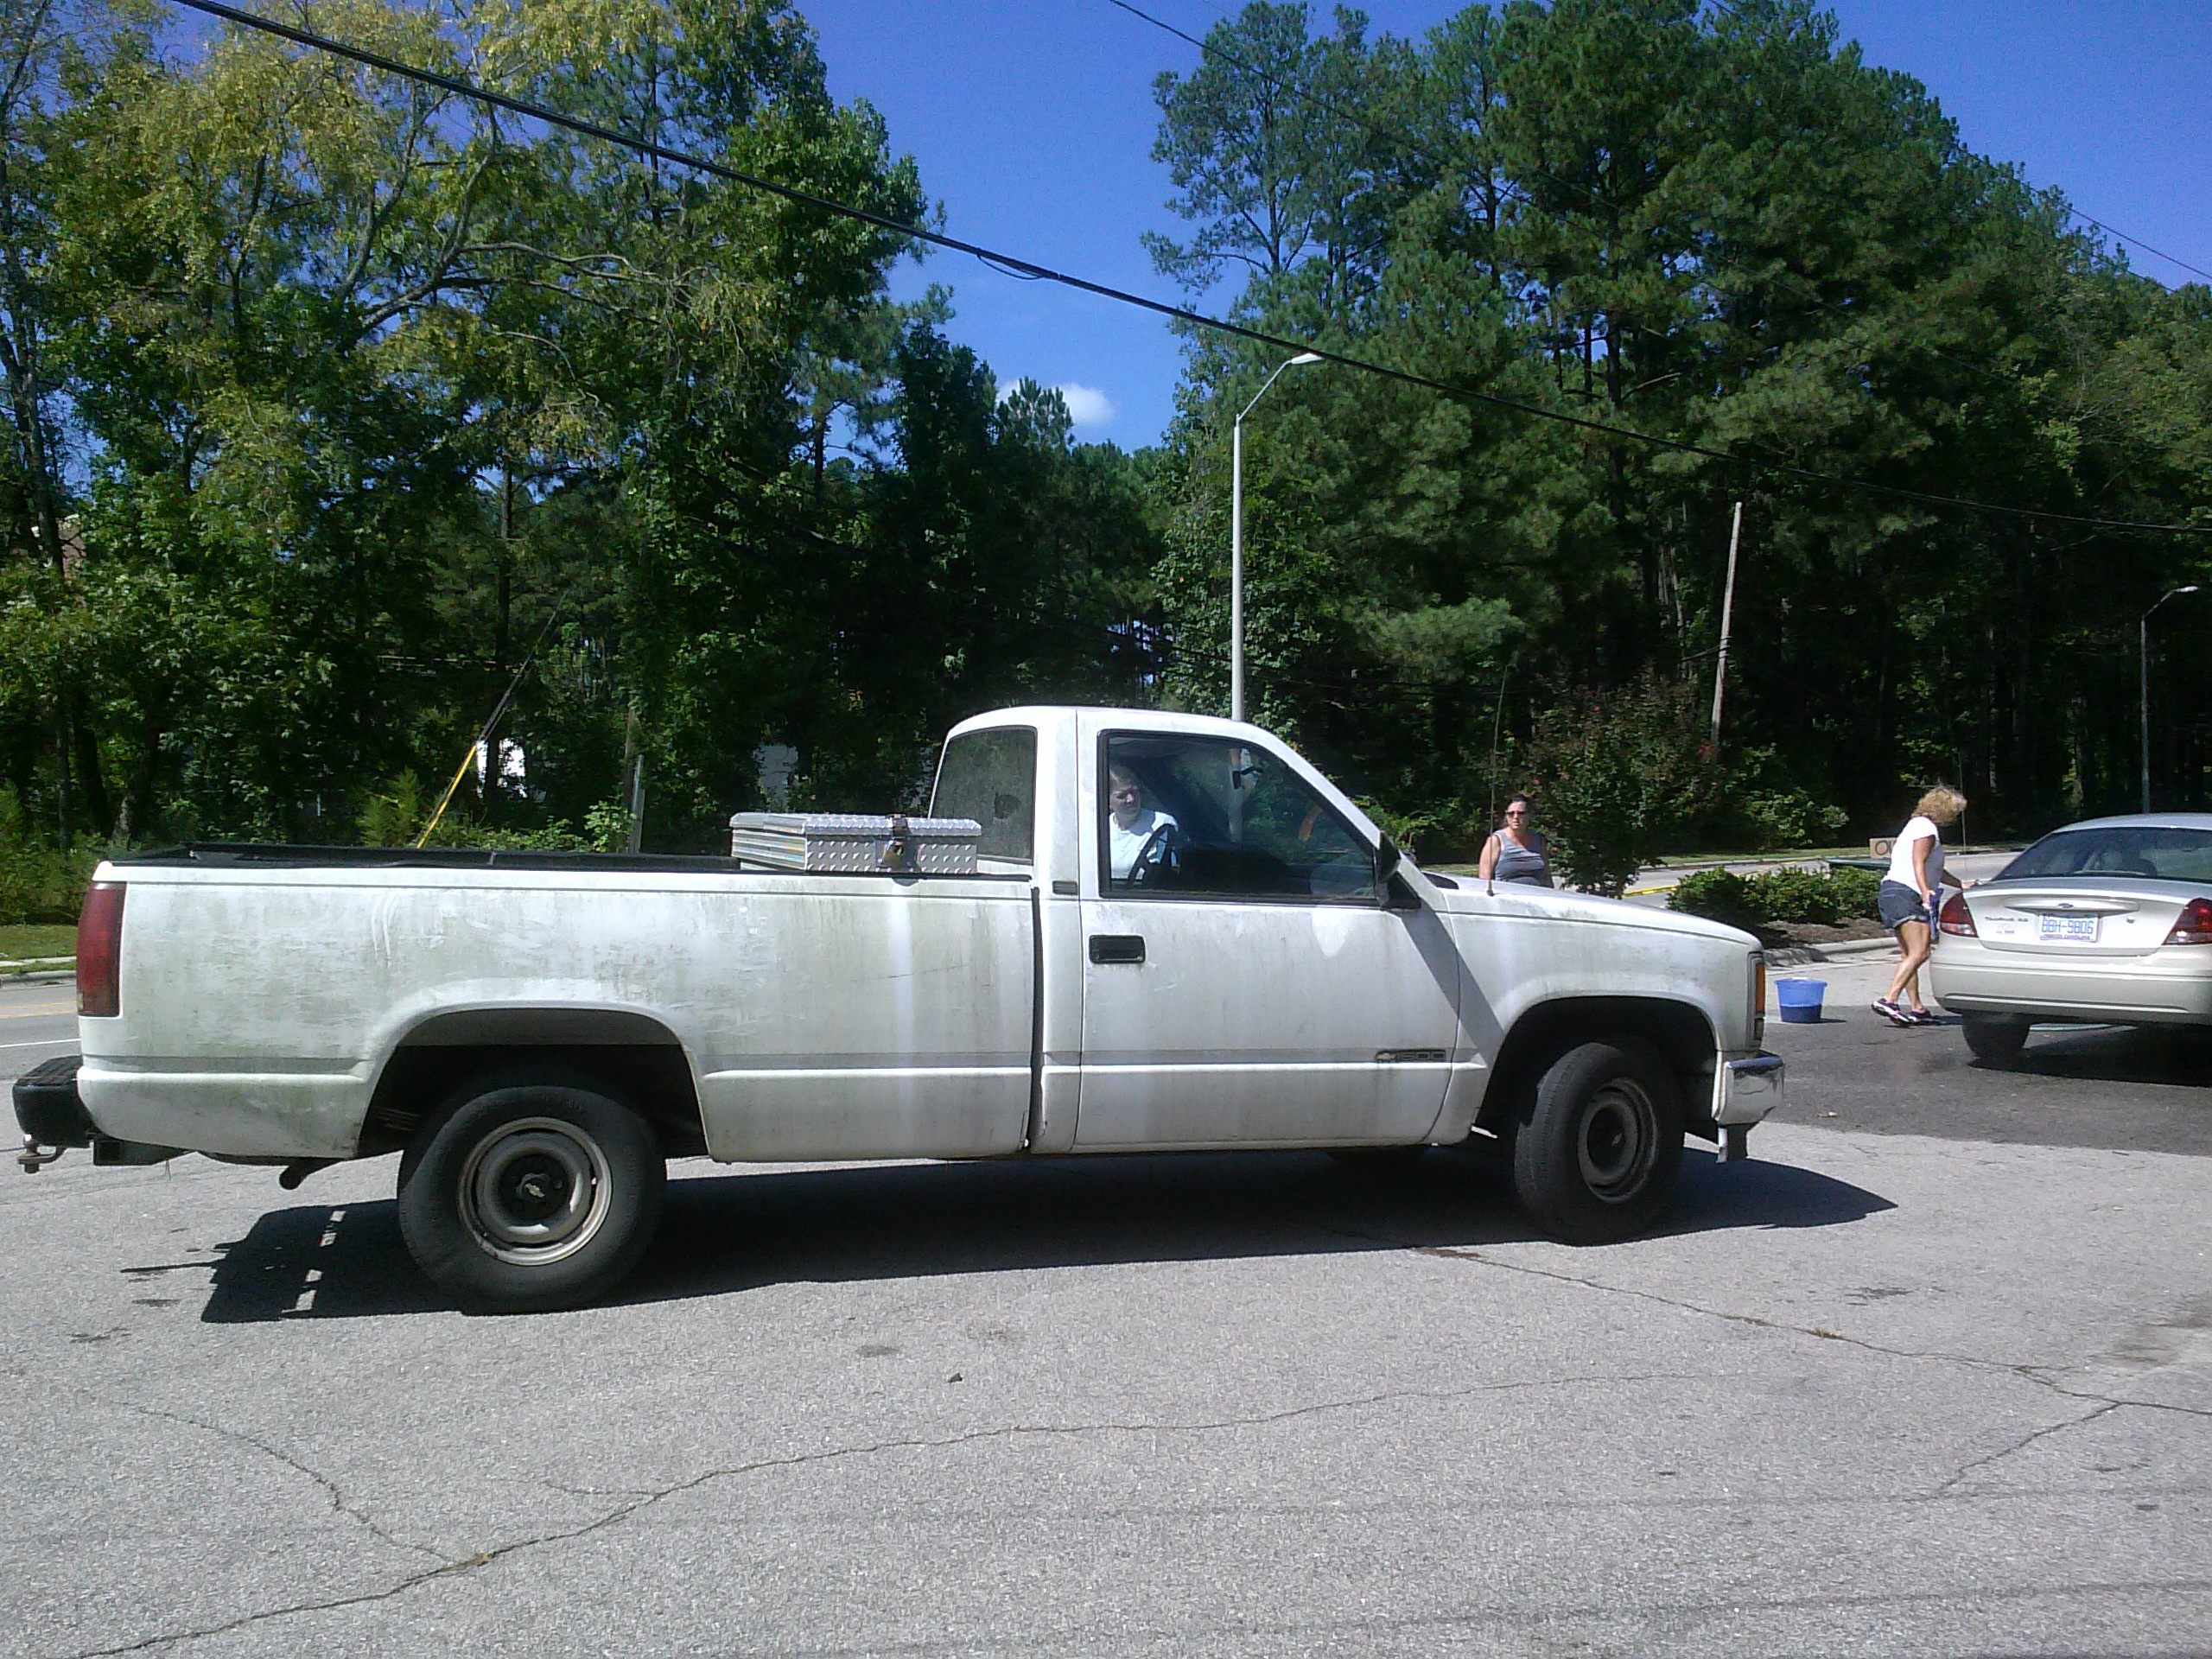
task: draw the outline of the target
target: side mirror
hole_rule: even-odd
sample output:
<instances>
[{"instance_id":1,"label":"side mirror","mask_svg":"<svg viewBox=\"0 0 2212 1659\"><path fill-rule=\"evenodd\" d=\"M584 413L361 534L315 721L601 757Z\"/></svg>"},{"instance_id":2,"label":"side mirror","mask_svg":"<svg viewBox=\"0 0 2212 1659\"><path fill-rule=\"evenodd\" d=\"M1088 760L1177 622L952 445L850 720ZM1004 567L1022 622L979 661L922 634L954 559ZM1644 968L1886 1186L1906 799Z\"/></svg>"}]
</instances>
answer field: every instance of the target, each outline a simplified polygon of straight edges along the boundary
<instances>
[{"instance_id":1,"label":"side mirror","mask_svg":"<svg viewBox=\"0 0 2212 1659\"><path fill-rule=\"evenodd\" d=\"M1385 911L1413 912L1421 909L1421 900L1410 885L1403 880L1401 872L1404 861L1403 855L1393 838L1385 833L1376 852L1376 899Z\"/></svg>"}]
</instances>

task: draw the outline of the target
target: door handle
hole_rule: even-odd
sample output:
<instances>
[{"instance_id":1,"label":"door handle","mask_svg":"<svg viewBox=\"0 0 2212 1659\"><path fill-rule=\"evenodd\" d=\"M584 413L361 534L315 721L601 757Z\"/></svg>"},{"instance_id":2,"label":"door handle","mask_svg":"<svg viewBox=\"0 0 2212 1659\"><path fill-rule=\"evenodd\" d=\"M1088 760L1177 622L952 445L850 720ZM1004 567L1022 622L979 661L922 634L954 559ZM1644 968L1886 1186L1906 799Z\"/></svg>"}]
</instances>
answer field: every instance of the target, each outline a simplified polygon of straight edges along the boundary
<instances>
[{"instance_id":1,"label":"door handle","mask_svg":"<svg viewBox=\"0 0 2212 1659\"><path fill-rule=\"evenodd\" d=\"M1089 936L1089 960L1095 964L1142 964L1146 959L1146 941L1141 935L1100 935Z\"/></svg>"}]
</instances>

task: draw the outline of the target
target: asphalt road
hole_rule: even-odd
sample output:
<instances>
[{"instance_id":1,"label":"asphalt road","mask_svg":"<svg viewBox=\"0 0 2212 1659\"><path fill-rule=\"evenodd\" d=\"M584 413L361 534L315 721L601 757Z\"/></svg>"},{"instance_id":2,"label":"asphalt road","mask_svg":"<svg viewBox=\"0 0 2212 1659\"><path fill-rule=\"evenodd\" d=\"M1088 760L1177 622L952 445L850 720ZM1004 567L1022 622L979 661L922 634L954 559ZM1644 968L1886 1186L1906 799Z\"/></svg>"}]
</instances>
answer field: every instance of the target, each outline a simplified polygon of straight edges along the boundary
<instances>
[{"instance_id":1,"label":"asphalt road","mask_svg":"<svg viewBox=\"0 0 2212 1659\"><path fill-rule=\"evenodd\" d=\"M1780 1119L1877 1134L1914 1134L1998 1143L2160 1151L2212 1158L2212 1032L2049 1027L2036 1030L2016 1065L2000 1070L1974 1060L1952 1015L1935 1028L1901 1030L1873 1014L1868 1004L1885 989L1896 962L1892 954L1776 972L1827 982L1821 1024L1788 1026L1770 1006L1766 1041L1790 1062L1790 1099Z\"/></svg>"},{"instance_id":2,"label":"asphalt road","mask_svg":"<svg viewBox=\"0 0 2212 1659\"><path fill-rule=\"evenodd\" d=\"M188 1159L156 1169L0 1172L0 1418L9 1521L0 1530L0 1655L963 1653L1113 1654L2196 1653L2212 1646L2212 1163L2157 1143L2188 1129L2190 1084L2126 1074L1983 1073L1952 1032L1894 1033L1838 1003L1835 1026L1769 1028L1796 1068L1789 1119L1758 1130L1747 1165L1688 1158L1681 1202L1655 1237L1577 1251L1530 1236L1490 1160L1433 1153L1394 1179L1306 1154L740 1172L679 1164L664 1236L615 1303L567 1315L472 1320L442 1308L405 1259L391 1208L392 1159L334 1169L285 1194L270 1173Z\"/></svg>"},{"instance_id":3,"label":"asphalt road","mask_svg":"<svg viewBox=\"0 0 2212 1659\"><path fill-rule=\"evenodd\" d=\"M48 1058L76 1052L77 1026L73 980L0 980L0 1082L21 1075ZM14 1129L11 1117L6 1120L9 1129Z\"/></svg>"}]
</instances>

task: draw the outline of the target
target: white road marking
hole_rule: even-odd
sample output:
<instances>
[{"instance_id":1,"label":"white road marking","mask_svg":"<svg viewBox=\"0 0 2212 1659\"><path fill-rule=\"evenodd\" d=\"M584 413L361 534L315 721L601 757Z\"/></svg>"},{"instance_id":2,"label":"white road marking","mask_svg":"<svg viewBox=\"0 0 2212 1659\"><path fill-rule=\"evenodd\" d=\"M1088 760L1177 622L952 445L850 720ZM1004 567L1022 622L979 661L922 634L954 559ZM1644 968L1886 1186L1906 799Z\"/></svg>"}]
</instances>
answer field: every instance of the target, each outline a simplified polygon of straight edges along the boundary
<instances>
[{"instance_id":1,"label":"white road marking","mask_svg":"<svg viewBox=\"0 0 2212 1659\"><path fill-rule=\"evenodd\" d=\"M0 1050L11 1050L29 1047L53 1046L73 1046L79 1040L75 1036L67 1038L3 1044L0 1044Z\"/></svg>"}]
</instances>

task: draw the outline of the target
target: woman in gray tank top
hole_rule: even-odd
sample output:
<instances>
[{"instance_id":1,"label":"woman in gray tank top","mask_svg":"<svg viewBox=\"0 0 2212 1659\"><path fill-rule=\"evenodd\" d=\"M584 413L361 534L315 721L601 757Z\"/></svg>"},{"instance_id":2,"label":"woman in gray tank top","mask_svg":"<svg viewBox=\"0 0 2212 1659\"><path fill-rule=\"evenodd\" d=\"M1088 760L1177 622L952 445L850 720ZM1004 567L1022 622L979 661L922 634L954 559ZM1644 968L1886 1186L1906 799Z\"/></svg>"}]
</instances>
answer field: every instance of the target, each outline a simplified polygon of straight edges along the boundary
<instances>
[{"instance_id":1,"label":"woman in gray tank top","mask_svg":"<svg viewBox=\"0 0 2212 1659\"><path fill-rule=\"evenodd\" d=\"M1508 800L1503 827L1491 836L1480 855L1479 873L1485 882L1506 881L1548 887L1553 886L1541 836L1532 829L1532 806L1526 793L1516 793Z\"/></svg>"}]
</instances>

